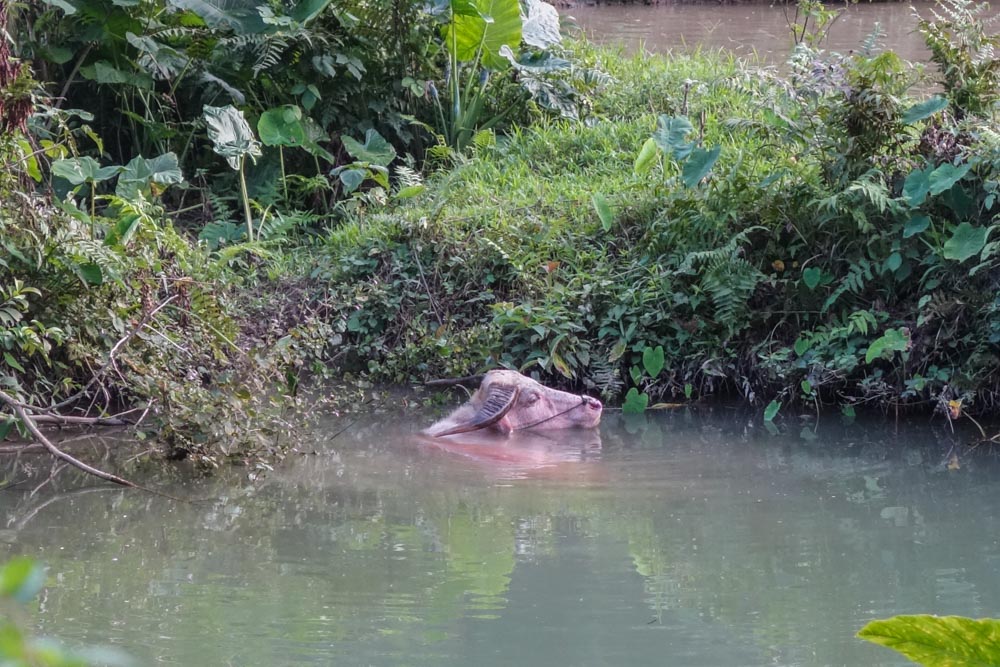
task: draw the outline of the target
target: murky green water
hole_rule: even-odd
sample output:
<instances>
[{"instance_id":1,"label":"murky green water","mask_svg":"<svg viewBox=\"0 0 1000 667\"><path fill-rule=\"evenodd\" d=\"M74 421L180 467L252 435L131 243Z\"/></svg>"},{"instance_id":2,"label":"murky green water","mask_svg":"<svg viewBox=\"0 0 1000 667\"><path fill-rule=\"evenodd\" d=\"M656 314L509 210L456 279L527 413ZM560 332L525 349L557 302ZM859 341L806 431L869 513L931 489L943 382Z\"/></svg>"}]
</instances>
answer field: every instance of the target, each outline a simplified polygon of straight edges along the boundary
<instances>
[{"instance_id":1,"label":"murky green water","mask_svg":"<svg viewBox=\"0 0 1000 667\"><path fill-rule=\"evenodd\" d=\"M39 630L74 642L119 645L144 664L217 665L777 665L904 665L889 651L852 638L868 619L906 612L1000 616L1000 465L990 457L960 458L958 470L945 465L956 438L924 418L897 424L883 420L845 426L836 417L823 420L815 434L793 418L787 434L772 435L739 412L718 408L662 414L630 423L608 413L599 439L571 433L561 442L545 439L441 449L420 444L409 432L431 419L383 415L289 461L255 485L239 470L208 480L150 478L149 482L178 495L211 497L191 505L131 491L81 489L67 472L30 498L34 482L0 493L2 555L29 554L50 564L50 582L34 615ZM44 480L49 462L33 458ZM98 444L79 455L100 454Z\"/></svg>"},{"instance_id":2,"label":"murky green water","mask_svg":"<svg viewBox=\"0 0 1000 667\"><path fill-rule=\"evenodd\" d=\"M588 37L599 42L624 44L630 51L642 48L652 51L689 50L697 48L726 49L743 56L754 54L772 64L784 62L794 46L789 25L796 20L794 6L756 2L719 4L713 3L675 4L668 2L652 5L635 2L623 5L616 3L580 6L560 11L565 21L577 24ZM917 28L914 7L922 16L929 17L936 4L933 0L914 0L908 3L896 2L829 3L828 9L846 9L827 32L821 48L843 53L860 48L878 23L881 29L880 45L892 49L906 60L925 62L929 60L929 53Z\"/></svg>"}]
</instances>

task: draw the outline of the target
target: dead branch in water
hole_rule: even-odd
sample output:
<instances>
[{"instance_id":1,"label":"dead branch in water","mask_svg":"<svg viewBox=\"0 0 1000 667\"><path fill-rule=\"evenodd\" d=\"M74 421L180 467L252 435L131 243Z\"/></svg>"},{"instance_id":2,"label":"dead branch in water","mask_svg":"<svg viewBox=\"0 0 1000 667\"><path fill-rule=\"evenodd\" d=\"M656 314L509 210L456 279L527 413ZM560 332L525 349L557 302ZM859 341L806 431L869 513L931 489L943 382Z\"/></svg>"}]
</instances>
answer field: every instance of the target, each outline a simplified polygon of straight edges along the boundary
<instances>
[{"instance_id":1,"label":"dead branch in water","mask_svg":"<svg viewBox=\"0 0 1000 667\"><path fill-rule=\"evenodd\" d=\"M127 487L141 489L142 487L130 481L118 476L93 467L60 450L43 434L36 423L33 415L29 415L20 402L4 392L0 390L0 401L9 405L35 439L40 444L54 457L103 480Z\"/></svg>"},{"instance_id":2,"label":"dead branch in water","mask_svg":"<svg viewBox=\"0 0 1000 667\"><path fill-rule=\"evenodd\" d=\"M451 386L463 384L476 383L481 382L485 375L480 373L479 375L475 375L456 378L432 379L424 382L424 386Z\"/></svg>"},{"instance_id":3,"label":"dead branch in water","mask_svg":"<svg viewBox=\"0 0 1000 667\"><path fill-rule=\"evenodd\" d=\"M74 426L124 426L131 425L131 422L120 418L116 416L108 417L89 417L44 414L40 415L32 415L36 424L47 424L63 426L73 425Z\"/></svg>"}]
</instances>

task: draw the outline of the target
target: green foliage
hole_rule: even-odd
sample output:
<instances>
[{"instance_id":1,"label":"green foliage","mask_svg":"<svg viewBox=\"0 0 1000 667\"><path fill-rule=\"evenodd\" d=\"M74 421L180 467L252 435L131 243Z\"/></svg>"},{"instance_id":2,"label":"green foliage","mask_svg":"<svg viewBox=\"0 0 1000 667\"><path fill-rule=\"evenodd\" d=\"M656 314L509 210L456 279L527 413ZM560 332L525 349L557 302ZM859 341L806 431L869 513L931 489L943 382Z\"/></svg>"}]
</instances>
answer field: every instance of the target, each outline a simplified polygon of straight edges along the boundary
<instances>
[{"instance_id":1,"label":"green foliage","mask_svg":"<svg viewBox=\"0 0 1000 667\"><path fill-rule=\"evenodd\" d=\"M25 630L20 607L30 602L40 592L46 581L45 569L27 557L20 557L7 562L0 570L0 604L7 608L0 623L0 662L11 667L84 667L91 665L124 666L132 663L125 655L116 650L91 648L77 651L67 650L51 639L31 637Z\"/></svg>"},{"instance_id":2,"label":"green foliage","mask_svg":"<svg viewBox=\"0 0 1000 667\"><path fill-rule=\"evenodd\" d=\"M640 414L647 409L649 401L649 396L645 393L640 393L636 387L632 387L626 394L622 405L622 409L625 414Z\"/></svg>"},{"instance_id":3,"label":"green foliage","mask_svg":"<svg viewBox=\"0 0 1000 667\"><path fill-rule=\"evenodd\" d=\"M899 400L917 403L976 392L984 410L994 402L1000 361L988 342L1000 325L993 304L1000 247L994 232L997 138L972 118L956 123L937 97L923 103L905 95L915 75L873 39L846 57L800 47L794 59L795 76L787 81L712 55L631 61L576 46L575 60L610 74L616 82L593 106L616 117L587 127L537 125L471 152L471 161L446 177L431 178L421 196L359 220L346 249L364 271L334 272L338 293L355 305L359 338L347 337L375 378L420 378L427 368L472 371L496 365L523 369L549 381L586 386L643 410L670 395L690 398L726 389L779 404ZM432 361L434 350L461 348L468 364ZM654 117L635 110L657 98L666 112ZM409 248L387 254L384 234ZM484 344L471 348L457 342L472 332ZM968 131L961 148L946 138ZM464 295L470 307L458 314L457 294ZM650 357L662 349L662 368Z\"/></svg>"},{"instance_id":4,"label":"green foliage","mask_svg":"<svg viewBox=\"0 0 1000 667\"><path fill-rule=\"evenodd\" d=\"M977 620L958 616L900 615L888 619L871 621L857 633L860 638L891 648L924 667L976 667L1000 664L1000 620L987 618Z\"/></svg>"},{"instance_id":5,"label":"green foliage","mask_svg":"<svg viewBox=\"0 0 1000 667\"><path fill-rule=\"evenodd\" d=\"M984 16L990 11L987 3L978 3L973 0L940 0L935 8L930 9L931 19L917 14L918 28L931 52L932 61L936 64L942 77L940 81L955 113L961 117L967 114L990 114L1000 90L1000 60L996 52L1000 42L1000 36L990 33L988 26L990 19Z\"/></svg>"}]
</instances>

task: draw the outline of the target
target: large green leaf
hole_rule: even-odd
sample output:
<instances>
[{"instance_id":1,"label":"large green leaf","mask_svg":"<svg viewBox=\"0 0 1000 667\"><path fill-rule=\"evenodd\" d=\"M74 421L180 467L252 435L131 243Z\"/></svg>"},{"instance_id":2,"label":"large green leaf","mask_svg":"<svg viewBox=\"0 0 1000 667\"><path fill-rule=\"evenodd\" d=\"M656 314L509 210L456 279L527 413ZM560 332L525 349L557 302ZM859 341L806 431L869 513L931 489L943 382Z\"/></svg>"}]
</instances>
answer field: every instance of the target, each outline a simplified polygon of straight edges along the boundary
<instances>
[{"instance_id":1,"label":"large green leaf","mask_svg":"<svg viewBox=\"0 0 1000 667\"><path fill-rule=\"evenodd\" d=\"M634 173L638 175L646 173L653 166L658 154L657 143L652 137L647 139L644 143L635 159L633 167Z\"/></svg>"},{"instance_id":2,"label":"large green leaf","mask_svg":"<svg viewBox=\"0 0 1000 667\"><path fill-rule=\"evenodd\" d=\"M809 290L814 290L819 284L822 277L822 269L815 267L810 267L803 270L802 275L803 282Z\"/></svg>"},{"instance_id":3,"label":"large green leaf","mask_svg":"<svg viewBox=\"0 0 1000 667\"><path fill-rule=\"evenodd\" d=\"M905 224L903 230L903 238L909 238L925 231L930 226L930 217L924 214L914 214Z\"/></svg>"},{"instance_id":4,"label":"large green leaf","mask_svg":"<svg viewBox=\"0 0 1000 667\"><path fill-rule=\"evenodd\" d=\"M937 167L928 177L930 195L936 195L948 190L957 182L966 175L972 165L968 163L958 166L949 163L945 163Z\"/></svg>"},{"instance_id":5,"label":"large green leaf","mask_svg":"<svg viewBox=\"0 0 1000 667\"><path fill-rule=\"evenodd\" d=\"M686 187L693 188L704 178L708 175L718 158L721 152L721 146L716 146L710 149L698 148L693 150L683 165L682 170L682 181Z\"/></svg>"},{"instance_id":6,"label":"large green leaf","mask_svg":"<svg viewBox=\"0 0 1000 667\"><path fill-rule=\"evenodd\" d=\"M120 165L101 167L95 159L85 156L56 160L52 165L52 175L66 180L74 186L92 182L100 182L111 178L121 170Z\"/></svg>"},{"instance_id":7,"label":"large green leaf","mask_svg":"<svg viewBox=\"0 0 1000 667\"><path fill-rule=\"evenodd\" d=\"M987 241L988 229L984 227L973 226L967 222L962 222L955 230L951 238L943 246L943 256L947 259L962 262L980 253Z\"/></svg>"},{"instance_id":8,"label":"large green leaf","mask_svg":"<svg viewBox=\"0 0 1000 667\"><path fill-rule=\"evenodd\" d=\"M647 347L643 350L642 359L643 367L650 378L655 379L660 373L664 366L664 351L662 346L656 346L655 348Z\"/></svg>"},{"instance_id":9,"label":"large green leaf","mask_svg":"<svg viewBox=\"0 0 1000 667\"><path fill-rule=\"evenodd\" d=\"M561 42L560 19L558 12L554 6L543 0L524 0L525 13L523 17L522 36L524 43L542 49L546 49Z\"/></svg>"},{"instance_id":10,"label":"large green leaf","mask_svg":"<svg viewBox=\"0 0 1000 667\"><path fill-rule=\"evenodd\" d=\"M270 146L303 146L306 142L306 132L301 108L296 105L283 105L283 106L267 110L261 116L258 122L258 131L262 144Z\"/></svg>"},{"instance_id":11,"label":"large green leaf","mask_svg":"<svg viewBox=\"0 0 1000 667\"><path fill-rule=\"evenodd\" d=\"M857 633L860 638L892 649L925 667L995 667L1000 664L1000 619L972 619L958 616L902 615L869 623Z\"/></svg>"},{"instance_id":12,"label":"large green leaf","mask_svg":"<svg viewBox=\"0 0 1000 667\"><path fill-rule=\"evenodd\" d=\"M615 216L610 204L603 194L599 193L592 194L592 203L596 212L601 222L602 228L606 232L610 230L614 222Z\"/></svg>"},{"instance_id":13,"label":"large green leaf","mask_svg":"<svg viewBox=\"0 0 1000 667\"><path fill-rule=\"evenodd\" d=\"M261 155L261 148L244 116L241 111L230 105L223 107L214 107L206 105L202 111L207 124L208 136L213 143L213 147L216 153L224 157L234 170L239 169L242 158L248 156L255 159Z\"/></svg>"},{"instance_id":14,"label":"large green leaf","mask_svg":"<svg viewBox=\"0 0 1000 667\"><path fill-rule=\"evenodd\" d=\"M622 408L623 414L640 414L646 410L649 402L649 396L645 393L640 393L637 388L633 387L627 392Z\"/></svg>"},{"instance_id":15,"label":"large green leaf","mask_svg":"<svg viewBox=\"0 0 1000 667\"><path fill-rule=\"evenodd\" d=\"M374 164L385 167L389 165L396 157L396 152L393 146L386 141L375 129L368 129L365 136L365 143L363 144L350 137L345 135L341 139L347 152L358 161Z\"/></svg>"},{"instance_id":16,"label":"large green leaf","mask_svg":"<svg viewBox=\"0 0 1000 667\"><path fill-rule=\"evenodd\" d=\"M925 200L930 190L930 182L929 178L934 169L933 165L929 165L923 169L917 169L908 174L905 180L902 193L904 198L911 207L917 207Z\"/></svg>"},{"instance_id":17,"label":"large green leaf","mask_svg":"<svg viewBox=\"0 0 1000 667\"><path fill-rule=\"evenodd\" d=\"M317 17L331 4L332 0L301 0L289 11L289 15L297 21L304 24L312 20Z\"/></svg>"},{"instance_id":18,"label":"large green leaf","mask_svg":"<svg viewBox=\"0 0 1000 667\"><path fill-rule=\"evenodd\" d=\"M369 176L369 171L362 168L351 167L335 170L330 174L338 176L343 186L345 195L354 192L364 182L365 178Z\"/></svg>"},{"instance_id":19,"label":"large green leaf","mask_svg":"<svg viewBox=\"0 0 1000 667\"><path fill-rule=\"evenodd\" d=\"M152 184L163 186L181 183L183 179L176 154L169 152L154 158L148 159L141 156L136 157L123 167L116 188L116 193L119 197L128 198L133 198L141 191L146 192Z\"/></svg>"},{"instance_id":20,"label":"large green leaf","mask_svg":"<svg viewBox=\"0 0 1000 667\"><path fill-rule=\"evenodd\" d=\"M154 82L152 77L145 72L127 71L118 68L106 61L99 61L91 65L81 68L80 72L83 77L101 84L112 85L130 85L148 90L153 88Z\"/></svg>"},{"instance_id":21,"label":"large green leaf","mask_svg":"<svg viewBox=\"0 0 1000 667\"><path fill-rule=\"evenodd\" d=\"M319 144L320 141L328 141L329 137L322 127L306 115L303 120L303 126L305 131L306 141L303 147L310 153L316 156L321 157L331 163L335 163L337 159Z\"/></svg>"},{"instance_id":22,"label":"large green leaf","mask_svg":"<svg viewBox=\"0 0 1000 667\"><path fill-rule=\"evenodd\" d=\"M223 0L167 0L168 4L180 9L190 11L203 20L208 27L215 29L234 29L241 32L243 26L242 19L249 9L258 3L252 0L243 3L237 2L228 3Z\"/></svg>"},{"instance_id":23,"label":"large green leaf","mask_svg":"<svg viewBox=\"0 0 1000 667\"><path fill-rule=\"evenodd\" d=\"M764 421L769 423L772 422L780 410L782 403L774 399L766 407L763 415Z\"/></svg>"},{"instance_id":24,"label":"large green leaf","mask_svg":"<svg viewBox=\"0 0 1000 667\"><path fill-rule=\"evenodd\" d=\"M452 21L445 25L443 36L448 49L457 60L467 62L475 60L481 49L481 65L493 69L504 69L509 65L499 51L504 44L516 51L522 42L522 23L519 0L452 0Z\"/></svg>"},{"instance_id":25,"label":"large green leaf","mask_svg":"<svg viewBox=\"0 0 1000 667\"><path fill-rule=\"evenodd\" d=\"M666 153L680 160L685 158L690 154L694 147L693 143L686 141L686 137L693 131L693 127L689 120L683 116L674 117L664 114L658 117L657 127L652 136L658 146Z\"/></svg>"},{"instance_id":26,"label":"large green leaf","mask_svg":"<svg viewBox=\"0 0 1000 667\"><path fill-rule=\"evenodd\" d=\"M64 0L43 0L46 4L63 10L66 15L74 15L77 11L77 7L71 3Z\"/></svg>"},{"instance_id":27,"label":"large green leaf","mask_svg":"<svg viewBox=\"0 0 1000 667\"><path fill-rule=\"evenodd\" d=\"M897 329L891 328L886 330L885 334L871 343L866 354L866 364L870 364L875 360L883 357L885 353L890 353L906 351L909 348L910 342L909 332L904 329Z\"/></svg>"},{"instance_id":28,"label":"large green leaf","mask_svg":"<svg viewBox=\"0 0 1000 667\"><path fill-rule=\"evenodd\" d=\"M935 96L923 102L917 103L908 108L903 114L901 119L904 124L911 124L924 119L946 108L949 105L947 99L939 96Z\"/></svg>"}]
</instances>

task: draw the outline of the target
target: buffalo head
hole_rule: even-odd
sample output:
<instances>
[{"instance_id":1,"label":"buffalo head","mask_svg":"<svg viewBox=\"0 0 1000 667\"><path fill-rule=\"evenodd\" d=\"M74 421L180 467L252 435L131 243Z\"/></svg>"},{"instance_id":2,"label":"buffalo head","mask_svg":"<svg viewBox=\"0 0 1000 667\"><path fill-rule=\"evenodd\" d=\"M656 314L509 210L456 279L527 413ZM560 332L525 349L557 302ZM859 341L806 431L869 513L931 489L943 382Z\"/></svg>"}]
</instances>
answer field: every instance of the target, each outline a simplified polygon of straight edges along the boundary
<instances>
[{"instance_id":1,"label":"buffalo head","mask_svg":"<svg viewBox=\"0 0 1000 667\"><path fill-rule=\"evenodd\" d=\"M457 434L481 429L490 428L506 433L530 428L551 429L574 427L594 427L598 425L602 412L602 405L597 399L551 389L515 371L495 370L486 374L479 388L468 402L444 419L436 423L423 432L427 435L438 437Z\"/></svg>"}]
</instances>

